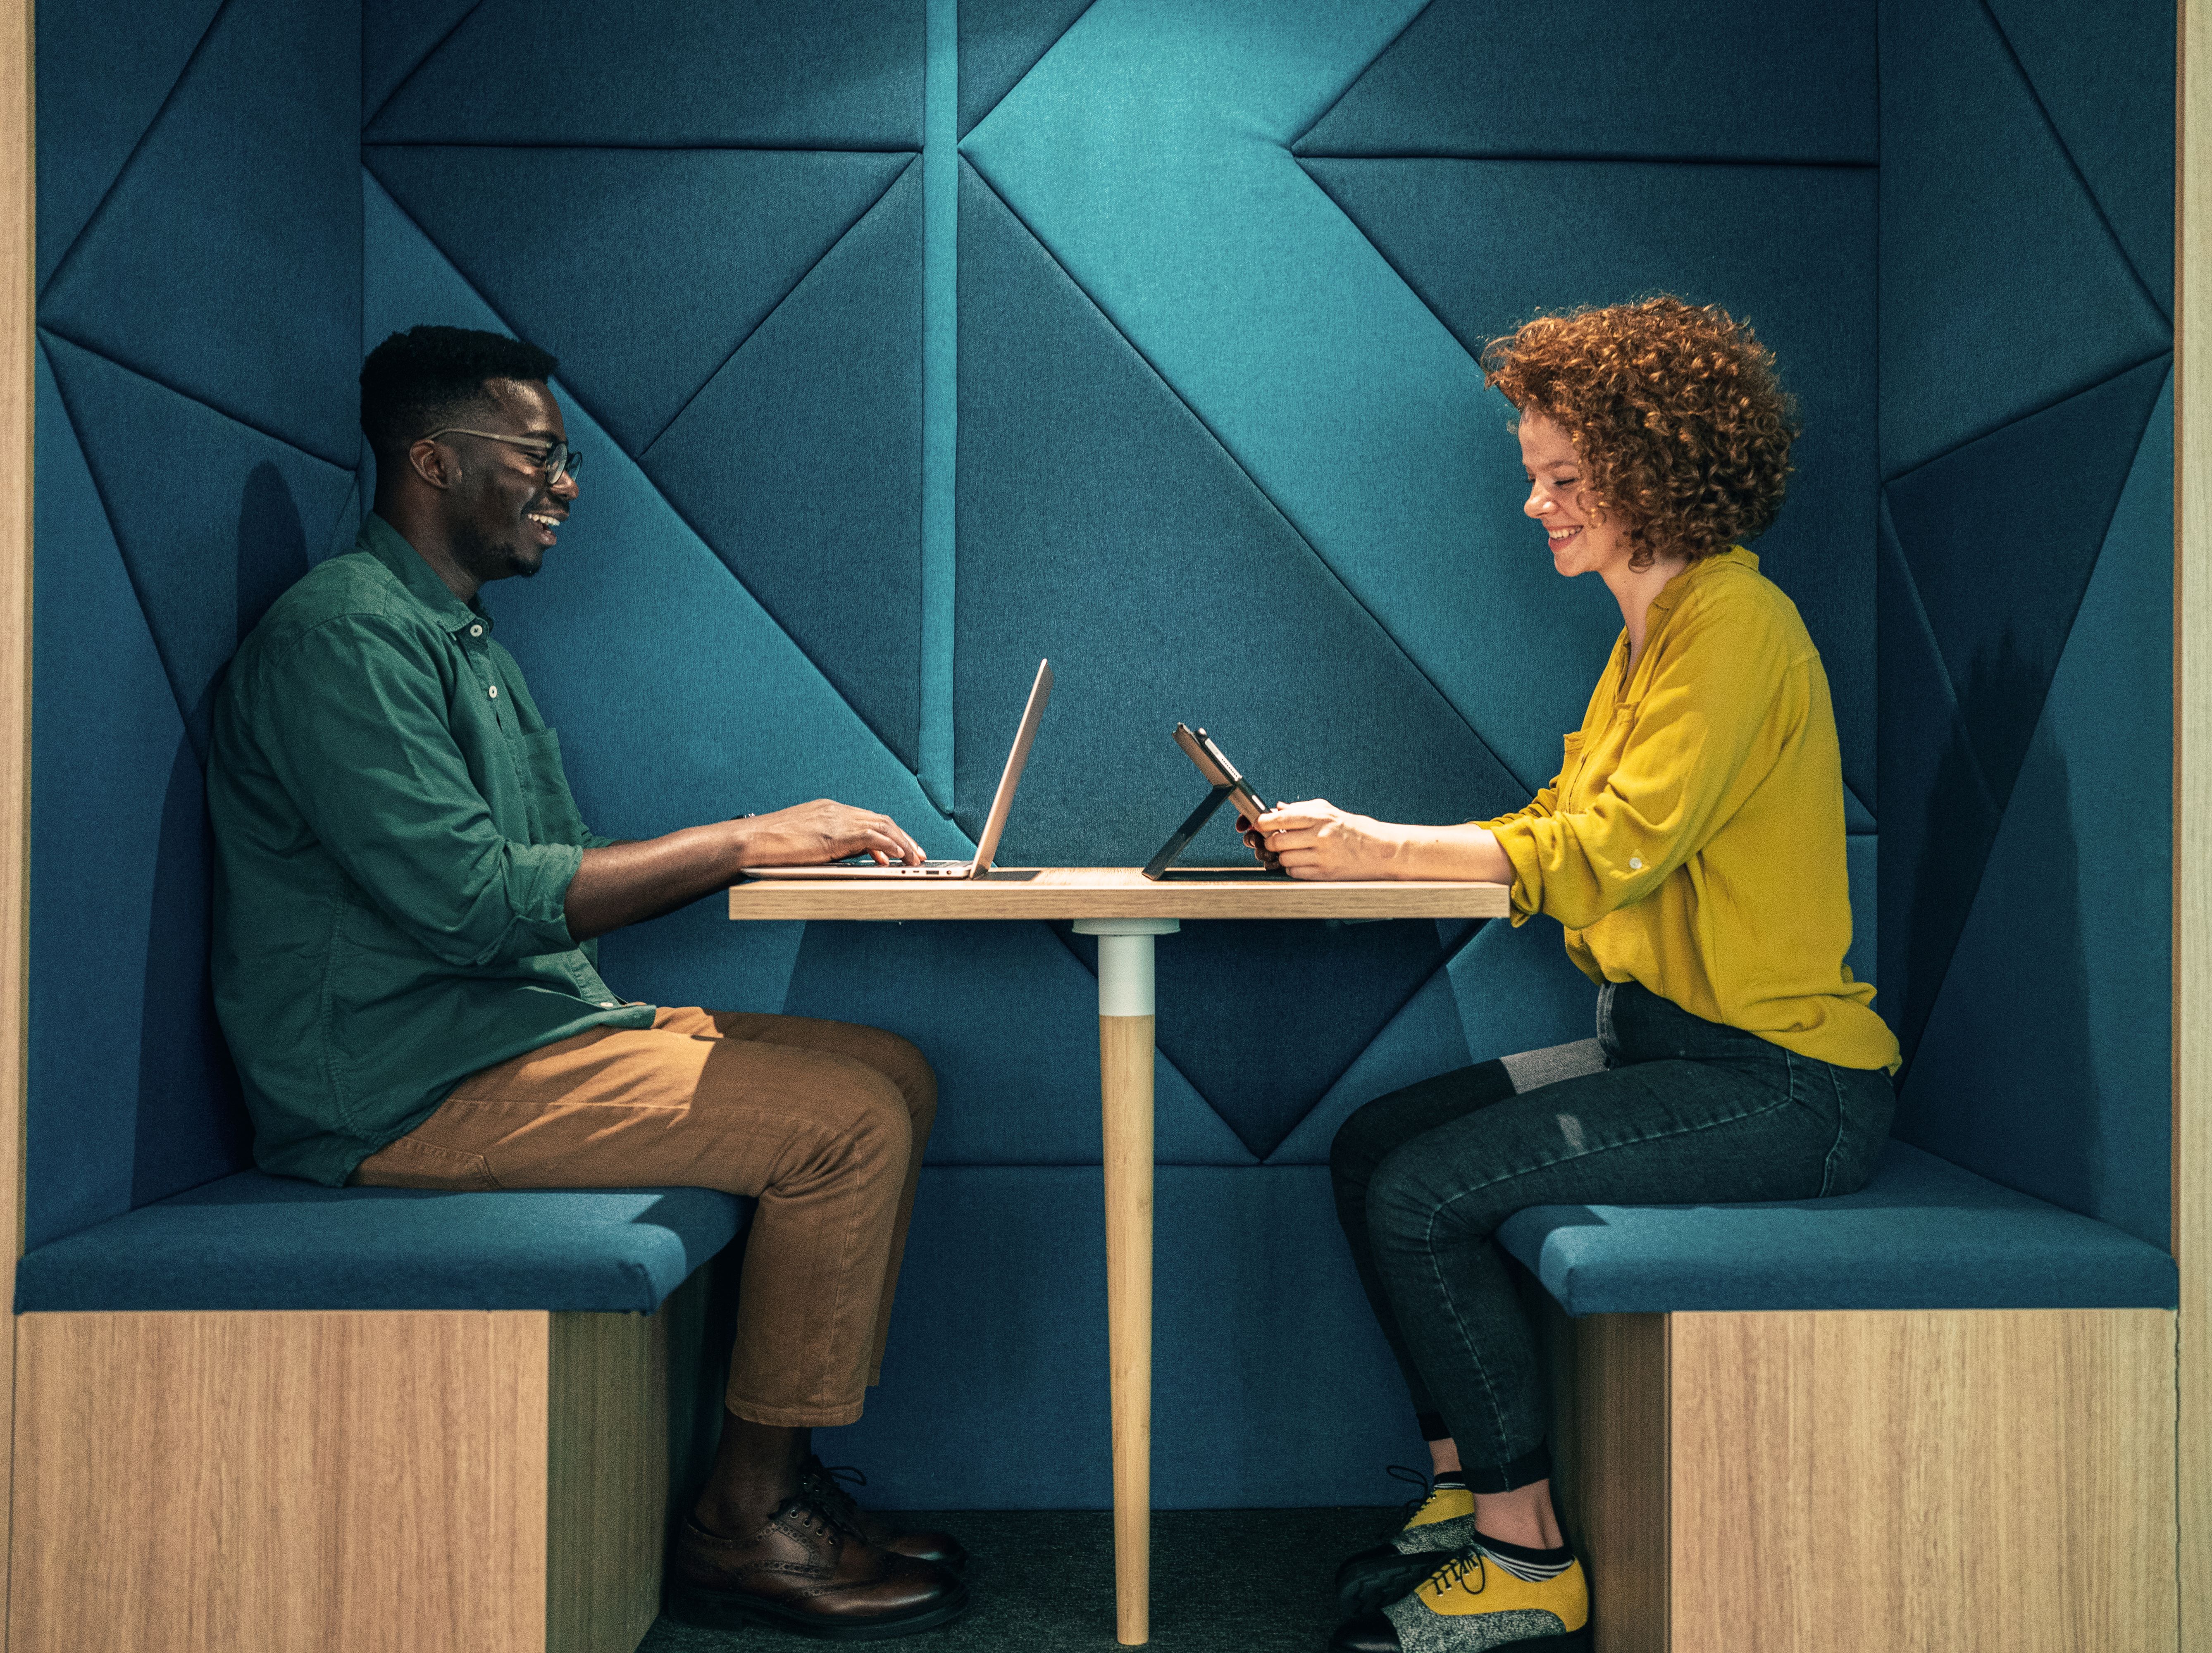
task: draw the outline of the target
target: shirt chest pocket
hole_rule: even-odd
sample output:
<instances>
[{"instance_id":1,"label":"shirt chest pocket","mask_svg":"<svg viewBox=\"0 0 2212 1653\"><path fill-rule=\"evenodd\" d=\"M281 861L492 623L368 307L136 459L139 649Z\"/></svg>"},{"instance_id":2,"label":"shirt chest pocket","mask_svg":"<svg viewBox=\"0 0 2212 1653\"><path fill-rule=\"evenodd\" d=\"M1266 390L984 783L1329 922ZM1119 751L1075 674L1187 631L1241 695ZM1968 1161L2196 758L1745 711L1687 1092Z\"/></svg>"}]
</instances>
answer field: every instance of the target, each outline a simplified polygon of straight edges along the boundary
<instances>
[{"instance_id":1,"label":"shirt chest pocket","mask_svg":"<svg viewBox=\"0 0 2212 1653\"><path fill-rule=\"evenodd\" d=\"M1575 772L1571 792L1562 792L1571 808L1583 809L1605 791L1633 738L1638 708L1638 702L1616 706L1605 724L1597 731L1568 738Z\"/></svg>"},{"instance_id":2,"label":"shirt chest pocket","mask_svg":"<svg viewBox=\"0 0 2212 1653\"><path fill-rule=\"evenodd\" d=\"M1583 763L1585 735L1579 729L1565 735L1563 757L1555 789L1556 805L1563 811L1570 806Z\"/></svg>"},{"instance_id":3,"label":"shirt chest pocket","mask_svg":"<svg viewBox=\"0 0 2212 1653\"><path fill-rule=\"evenodd\" d=\"M533 842L580 844L584 839L584 826L565 779L556 732L550 727L518 736L514 743L522 782L528 805Z\"/></svg>"}]
</instances>

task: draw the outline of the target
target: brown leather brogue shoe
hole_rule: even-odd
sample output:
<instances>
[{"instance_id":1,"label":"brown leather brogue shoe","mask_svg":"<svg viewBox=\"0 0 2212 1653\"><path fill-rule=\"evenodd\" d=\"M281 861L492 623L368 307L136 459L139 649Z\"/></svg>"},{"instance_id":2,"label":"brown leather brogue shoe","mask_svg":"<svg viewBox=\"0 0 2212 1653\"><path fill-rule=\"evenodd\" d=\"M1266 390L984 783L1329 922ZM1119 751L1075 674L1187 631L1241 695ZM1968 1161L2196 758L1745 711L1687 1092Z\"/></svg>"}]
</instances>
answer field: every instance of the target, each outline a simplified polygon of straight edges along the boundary
<instances>
[{"instance_id":1,"label":"brown leather brogue shoe","mask_svg":"<svg viewBox=\"0 0 2212 1653\"><path fill-rule=\"evenodd\" d=\"M747 1539L733 1540L712 1533L688 1516L670 1561L666 1606L670 1614L686 1623L716 1629L758 1623L827 1639L874 1639L912 1633L946 1623L968 1606L967 1587L944 1569L871 1546L848 1525L803 1494L782 1501L763 1528Z\"/></svg>"},{"instance_id":2,"label":"brown leather brogue shoe","mask_svg":"<svg viewBox=\"0 0 2212 1653\"><path fill-rule=\"evenodd\" d=\"M957 1540L947 1533L924 1530L905 1531L859 1505L842 1481L848 1478L861 1486L866 1484L866 1475L854 1468L826 1468L818 1455L810 1455L799 1472L799 1494L810 1498L878 1548L960 1571L966 1567L969 1556Z\"/></svg>"}]
</instances>

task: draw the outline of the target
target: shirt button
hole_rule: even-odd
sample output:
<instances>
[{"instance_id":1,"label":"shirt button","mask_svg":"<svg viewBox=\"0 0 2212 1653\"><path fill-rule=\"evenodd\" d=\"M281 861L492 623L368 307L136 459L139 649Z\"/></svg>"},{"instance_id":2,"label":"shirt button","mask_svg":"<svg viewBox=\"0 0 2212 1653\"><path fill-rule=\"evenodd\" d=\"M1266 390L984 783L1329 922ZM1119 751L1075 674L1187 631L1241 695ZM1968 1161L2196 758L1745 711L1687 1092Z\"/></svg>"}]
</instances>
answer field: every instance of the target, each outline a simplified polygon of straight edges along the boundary
<instances>
[{"instance_id":1,"label":"shirt button","mask_svg":"<svg viewBox=\"0 0 2212 1653\"><path fill-rule=\"evenodd\" d=\"M481 636L483 633L483 628L481 624L472 624L469 629L469 635L472 636Z\"/></svg>"},{"instance_id":2,"label":"shirt button","mask_svg":"<svg viewBox=\"0 0 2212 1653\"><path fill-rule=\"evenodd\" d=\"M617 1007L617 1001L600 1001L599 1007L605 1009L610 1009Z\"/></svg>"},{"instance_id":3,"label":"shirt button","mask_svg":"<svg viewBox=\"0 0 2212 1653\"><path fill-rule=\"evenodd\" d=\"M1632 857L1628 864L1631 871L1640 871L1644 864L1639 857Z\"/></svg>"},{"instance_id":4,"label":"shirt button","mask_svg":"<svg viewBox=\"0 0 2212 1653\"><path fill-rule=\"evenodd\" d=\"M496 685L491 685L488 691L489 697L495 700L498 696L499 690Z\"/></svg>"}]
</instances>

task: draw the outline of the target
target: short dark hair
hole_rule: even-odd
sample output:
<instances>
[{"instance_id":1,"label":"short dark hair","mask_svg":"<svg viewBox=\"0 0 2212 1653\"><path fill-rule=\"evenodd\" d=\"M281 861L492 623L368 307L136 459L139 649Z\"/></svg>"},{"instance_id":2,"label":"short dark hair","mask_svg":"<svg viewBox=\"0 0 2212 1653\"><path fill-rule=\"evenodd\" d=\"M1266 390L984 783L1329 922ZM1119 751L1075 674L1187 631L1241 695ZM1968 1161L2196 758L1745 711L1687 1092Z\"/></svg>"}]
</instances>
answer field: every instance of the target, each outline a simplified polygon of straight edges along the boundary
<instances>
[{"instance_id":1,"label":"short dark hair","mask_svg":"<svg viewBox=\"0 0 2212 1653\"><path fill-rule=\"evenodd\" d=\"M557 370L557 358L532 344L495 333L427 324L388 337L368 354L361 374L361 425L373 451L381 459L402 452L434 428L477 417L487 400L486 384L489 380L546 381Z\"/></svg>"}]
</instances>

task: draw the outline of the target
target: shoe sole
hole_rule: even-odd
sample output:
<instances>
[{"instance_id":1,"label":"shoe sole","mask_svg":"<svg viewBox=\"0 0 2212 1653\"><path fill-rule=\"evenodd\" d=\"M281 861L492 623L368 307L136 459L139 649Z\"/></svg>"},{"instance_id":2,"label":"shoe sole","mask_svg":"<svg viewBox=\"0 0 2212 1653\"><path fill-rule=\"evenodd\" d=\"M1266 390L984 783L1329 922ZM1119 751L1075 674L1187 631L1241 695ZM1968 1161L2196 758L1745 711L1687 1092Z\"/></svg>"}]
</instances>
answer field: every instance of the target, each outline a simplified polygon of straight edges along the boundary
<instances>
[{"instance_id":1,"label":"shoe sole","mask_svg":"<svg viewBox=\"0 0 2212 1653\"><path fill-rule=\"evenodd\" d=\"M1587 1623L1580 1631L1486 1644L1495 1653L1591 1653L1591 1628ZM1358 1620L1352 1620L1340 1626L1337 1634L1340 1638L1358 1624ZM1360 1615L1364 1619L1374 1617L1373 1613Z\"/></svg>"},{"instance_id":2,"label":"shoe sole","mask_svg":"<svg viewBox=\"0 0 2212 1653\"><path fill-rule=\"evenodd\" d=\"M965 1584L961 1584L937 1604L903 1613L852 1621L825 1620L779 1607L771 1602L671 1583L666 1592L664 1610L681 1622L701 1628L734 1629L761 1626L824 1640L856 1641L894 1638L935 1628L957 1618L971 1603Z\"/></svg>"},{"instance_id":3,"label":"shoe sole","mask_svg":"<svg viewBox=\"0 0 2212 1653\"><path fill-rule=\"evenodd\" d=\"M1340 1616L1346 1620L1362 1618L1404 1596L1449 1558L1446 1553L1425 1552L1404 1556L1395 1564L1378 1565L1340 1585L1338 1597Z\"/></svg>"}]
</instances>

